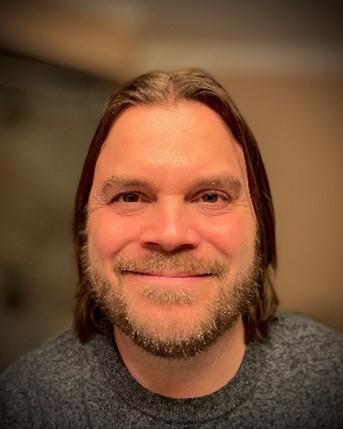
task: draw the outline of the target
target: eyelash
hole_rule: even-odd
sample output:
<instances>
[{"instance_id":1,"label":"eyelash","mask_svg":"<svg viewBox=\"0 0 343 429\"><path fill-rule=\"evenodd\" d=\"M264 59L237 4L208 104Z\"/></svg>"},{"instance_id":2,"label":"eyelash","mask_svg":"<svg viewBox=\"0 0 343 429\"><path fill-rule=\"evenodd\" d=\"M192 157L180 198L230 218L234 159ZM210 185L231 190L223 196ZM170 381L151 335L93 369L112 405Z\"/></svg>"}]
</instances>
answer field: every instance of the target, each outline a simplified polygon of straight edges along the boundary
<instances>
[{"instance_id":1,"label":"eyelash","mask_svg":"<svg viewBox=\"0 0 343 429\"><path fill-rule=\"evenodd\" d=\"M143 194L139 192L132 191L130 192L124 192L119 194L113 198L111 202L113 203L117 202L122 202L118 200L122 197L124 197L130 195L143 196ZM131 202L121 201L123 202L122 203L132 204L132 202L130 203ZM135 203L139 202L137 201L133 202Z\"/></svg>"},{"instance_id":2,"label":"eyelash","mask_svg":"<svg viewBox=\"0 0 343 429\"><path fill-rule=\"evenodd\" d=\"M121 198L130 195L132 195L144 197L144 195L140 192L135 191L131 191L129 192L125 192L121 193L114 197L111 201L111 203L116 203L133 204L141 202L142 201L135 201L131 202L125 201L120 201ZM232 200L230 196L221 192L213 190L213 191L209 190L207 191L202 191L199 196L199 197L195 198L198 199L205 196L206 195L214 195L220 198L221 197L223 201L228 202ZM213 202L215 203L210 203L206 202L209 204L214 204L218 202L218 201ZM144 201L148 201L148 199L144 198L143 199Z\"/></svg>"},{"instance_id":3,"label":"eyelash","mask_svg":"<svg viewBox=\"0 0 343 429\"><path fill-rule=\"evenodd\" d=\"M209 191L205 191L201 192L200 197L201 198L207 195L213 195L219 198L214 202L211 202L213 203L203 201L204 203L213 204L220 202L227 202L231 201L231 199L229 195L225 193L213 190L207 190Z\"/></svg>"}]
</instances>

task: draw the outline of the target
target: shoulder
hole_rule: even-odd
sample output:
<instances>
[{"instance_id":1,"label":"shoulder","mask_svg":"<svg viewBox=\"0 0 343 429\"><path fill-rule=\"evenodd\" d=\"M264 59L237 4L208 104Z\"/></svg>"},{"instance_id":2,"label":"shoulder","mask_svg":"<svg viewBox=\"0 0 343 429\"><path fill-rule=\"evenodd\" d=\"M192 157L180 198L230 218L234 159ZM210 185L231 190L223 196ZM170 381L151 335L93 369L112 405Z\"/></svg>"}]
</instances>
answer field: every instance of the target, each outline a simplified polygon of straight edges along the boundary
<instances>
[{"instance_id":1,"label":"shoulder","mask_svg":"<svg viewBox=\"0 0 343 429\"><path fill-rule=\"evenodd\" d=\"M291 363L299 368L304 367L308 371L311 369L328 375L329 370L332 375L338 372L342 377L343 359L343 334L335 331L318 322L312 320L300 314L282 314L277 316L276 321L271 323L270 336L270 340L268 346L269 352L277 358L277 361L288 367Z\"/></svg>"},{"instance_id":2,"label":"shoulder","mask_svg":"<svg viewBox=\"0 0 343 429\"><path fill-rule=\"evenodd\" d=\"M306 351L312 356L324 356L328 359L343 358L343 334L335 331L301 314L279 314L275 321L271 323L270 336L271 347L283 349L287 348L294 355L298 349L300 355Z\"/></svg>"},{"instance_id":3,"label":"shoulder","mask_svg":"<svg viewBox=\"0 0 343 429\"><path fill-rule=\"evenodd\" d=\"M82 350L83 346L71 330L69 330L54 338L49 340L34 350L20 358L13 364L2 374L0 379L2 384L7 381L17 379L23 383L27 380L33 378L37 378L37 375L43 375L51 377L58 375L68 368L74 367L78 363L77 355L83 352Z\"/></svg>"},{"instance_id":4,"label":"shoulder","mask_svg":"<svg viewBox=\"0 0 343 429\"><path fill-rule=\"evenodd\" d=\"M343 335L302 315L292 314L280 314L270 325L270 335L268 341L259 345L264 352L263 362L256 391L257 408L276 416L275 421L288 421L288 427L309 427L334 428L342 427L343 415L342 403L343 399Z\"/></svg>"},{"instance_id":5,"label":"shoulder","mask_svg":"<svg viewBox=\"0 0 343 429\"><path fill-rule=\"evenodd\" d=\"M326 422L332 419L332 427L337 427L336 423L343 418L343 410L341 406L343 399L343 335L329 328L302 315L288 314L281 314L271 325L269 341L265 344L266 358L264 385L272 394L278 393L279 399L283 398L283 403L293 407L294 414L298 411L299 416L308 414L309 421L314 415L316 420ZM326 423L321 427L329 427Z\"/></svg>"},{"instance_id":6,"label":"shoulder","mask_svg":"<svg viewBox=\"0 0 343 429\"><path fill-rule=\"evenodd\" d=\"M61 397L67 400L70 395L72 384L85 374L85 367L84 363L89 345L83 345L73 333L69 330L55 338L48 341L41 346L21 358L9 367L0 377L0 419L5 427L34 427L43 425L39 411L41 401L48 397ZM36 425L32 420L36 420Z\"/></svg>"}]
</instances>

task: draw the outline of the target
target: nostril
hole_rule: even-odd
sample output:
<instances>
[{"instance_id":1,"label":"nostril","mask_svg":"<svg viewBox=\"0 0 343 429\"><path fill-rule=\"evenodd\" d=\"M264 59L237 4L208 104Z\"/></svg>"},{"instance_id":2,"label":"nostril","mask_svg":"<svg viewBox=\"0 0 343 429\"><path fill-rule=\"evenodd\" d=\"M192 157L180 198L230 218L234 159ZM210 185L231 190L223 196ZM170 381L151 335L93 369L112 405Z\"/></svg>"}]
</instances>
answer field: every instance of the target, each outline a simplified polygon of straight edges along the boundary
<instances>
[{"instance_id":1,"label":"nostril","mask_svg":"<svg viewBox=\"0 0 343 429\"><path fill-rule=\"evenodd\" d=\"M151 242L145 242L143 245L144 248L151 250L157 250L160 252L168 254L178 253L184 251L194 250L196 247L196 245L191 243L185 243L179 244L155 242L149 241Z\"/></svg>"}]
</instances>

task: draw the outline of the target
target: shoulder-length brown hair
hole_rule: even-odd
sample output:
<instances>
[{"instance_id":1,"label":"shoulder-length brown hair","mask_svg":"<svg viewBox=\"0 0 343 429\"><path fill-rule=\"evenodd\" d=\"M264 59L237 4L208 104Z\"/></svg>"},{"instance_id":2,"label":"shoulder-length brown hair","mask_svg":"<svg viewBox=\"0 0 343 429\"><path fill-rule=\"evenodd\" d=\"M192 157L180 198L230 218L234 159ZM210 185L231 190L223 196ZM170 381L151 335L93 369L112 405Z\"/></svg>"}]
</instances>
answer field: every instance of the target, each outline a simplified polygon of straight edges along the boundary
<instances>
[{"instance_id":1,"label":"shoulder-length brown hair","mask_svg":"<svg viewBox=\"0 0 343 429\"><path fill-rule=\"evenodd\" d=\"M270 189L264 165L254 136L236 106L222 86L207 73L198 69L188 69L171 72L162 72L156 71L142 75L131 81L111 96L107 107L101 119L89 148L84 164L76 196L73 230L79 278L76 297L77 301L74 314L74 328L82 342L88 341L94 332L99 330L103 316L92 295L85 275L82 263L82 250L86 242L87 204L92 185L95 167L101 148L111 127L120 113L131 106L156 104L186 100L199 102L209 107L223 118L243 150L246 164L250 193L257 219L263 270L261 274L260 285L257 289L255 302L249 306L247 314L243 315L247 341L256 337L261 340L268 337L268 323L274 316L278 301L270 276L276 268L277 257L276 253L274 211Z\"/></svg>"}]
</instances>

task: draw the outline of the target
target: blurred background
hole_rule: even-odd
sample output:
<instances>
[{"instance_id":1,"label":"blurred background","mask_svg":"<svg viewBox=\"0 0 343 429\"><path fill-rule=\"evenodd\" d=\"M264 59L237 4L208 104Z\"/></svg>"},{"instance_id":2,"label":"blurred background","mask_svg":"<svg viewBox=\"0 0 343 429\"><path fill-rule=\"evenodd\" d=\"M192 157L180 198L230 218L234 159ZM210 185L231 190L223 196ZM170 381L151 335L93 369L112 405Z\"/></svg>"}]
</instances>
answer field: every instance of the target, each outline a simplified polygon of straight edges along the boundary
<instances>
[{"instance_id":1,"label":"blurred background","mask_svg":"<svg viewBox=\"0 0 343 429\"><path fill-rule=\"evenodd\" d=\"M71 234L73 200L86 151L111 91L126 80L151 69L173 69L183 67L201 67L212 73L227 89L238 105L257 137L269 175L276 210L279 263L276 285L281 301L281 310L305 313L335 329L343 331L342 301L343 181L343 5L335 1L262 1L198 0L167 2L159 0L68 0L23 1L0 2L0 154L1 187L0 306L0 370L4 368L17 357L70 325L76 281Z\"/></svg>"}]
</instances>

